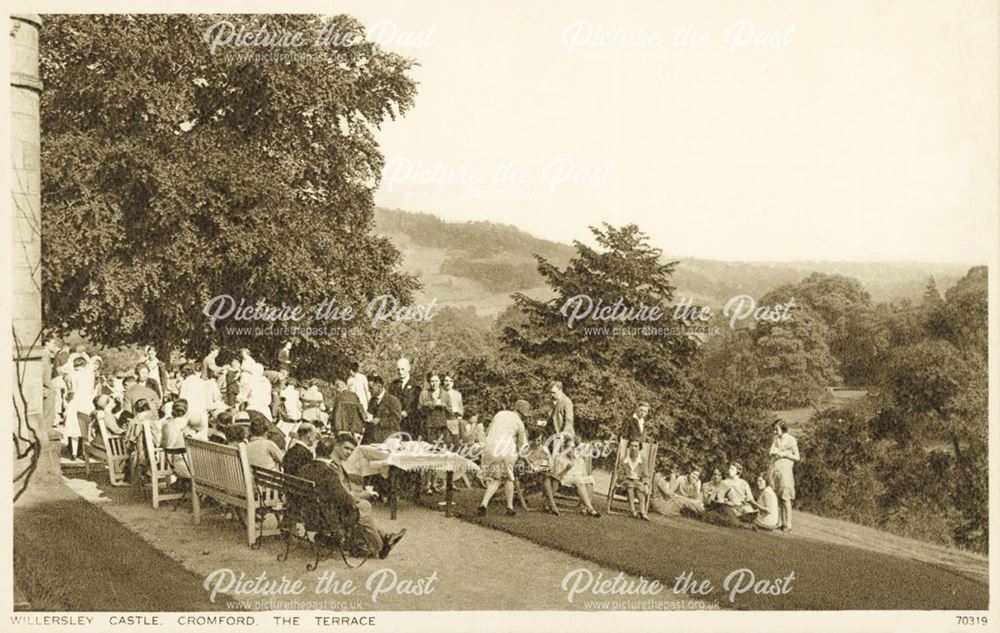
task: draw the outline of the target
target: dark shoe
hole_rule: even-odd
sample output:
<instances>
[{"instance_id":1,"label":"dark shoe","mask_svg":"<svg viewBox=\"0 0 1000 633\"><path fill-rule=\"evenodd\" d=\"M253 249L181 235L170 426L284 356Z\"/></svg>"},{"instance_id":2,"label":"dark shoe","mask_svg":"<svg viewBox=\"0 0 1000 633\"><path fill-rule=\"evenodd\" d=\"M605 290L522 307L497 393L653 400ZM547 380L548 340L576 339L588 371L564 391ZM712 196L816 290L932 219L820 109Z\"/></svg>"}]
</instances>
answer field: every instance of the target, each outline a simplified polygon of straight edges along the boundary
<instances>
[{"instance_id":1,"label":"dark shoe","mask_svg":"<svg viewBox=\"0 0 1000 633\"><path fill-rule=\"evenodd\" d=\"M407 529L403 527L398 533L392 534L388 536L388 540L390 547L390 549L399 543L398 542L407 534Z\"/></svg>"},{"instance_id":2,"label":"dark shoe","mask_svg":"<svg viewBox=\"0 0 1000 633\"><path fill-rule=\"evenodd\" d=\"M589 511L588 510L587 515L593 518L600 518L602 514L598 511L594 510L593 511Z\"/></svg>"},{"instance_id":3,"label":"dark shoe","mask_svg":"<svg viewBox=\"0 0 1000 633\"><path fill-rule=\"evenodd\" d=\"M384 538L382 549L379 554L379 559L385 559L393 548L405 535L407 530L404 528L396 533L388 535Z\"/></svg>"},{"instance_id":4,"label":"dark shoe","mask_svg":"<svg viewBox=\"0 0 1000 633\"><path fill-rule=\"evenodd\" d=\"M516 516L516 511L512 508L507 507L505 511L506 516Z\"/></svg>"},{"instance_id":5,"label":"dark shoe","mask_svg":"<svg viewBox=\"0 0 1000 633\"><path fill-rule=\"evenodd\" d=\"M486 506L480 505L477 509L477 515L480 516L486 516L487 512L487 510Z\"/></svg>"}]
</instances>

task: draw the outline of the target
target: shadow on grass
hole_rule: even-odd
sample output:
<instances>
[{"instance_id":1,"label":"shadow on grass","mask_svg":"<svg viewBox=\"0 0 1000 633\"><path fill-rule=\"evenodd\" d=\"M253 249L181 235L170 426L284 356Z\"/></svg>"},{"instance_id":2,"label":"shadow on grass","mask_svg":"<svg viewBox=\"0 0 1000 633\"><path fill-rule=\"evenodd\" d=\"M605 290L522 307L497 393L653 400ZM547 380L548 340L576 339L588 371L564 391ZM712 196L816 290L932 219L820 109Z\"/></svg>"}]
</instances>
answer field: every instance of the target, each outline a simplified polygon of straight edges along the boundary
<instances>
[{"instance_id":1,"label":"shadow on grass","mask_svg":"<svg viewBox=\"0 0 1000 633\"><path fill-rule=\"evenodd\" d=\"M496 504L485 518L475 516L482 490L455 491L458 517L576 556L617 571L660 581L666 586L665 594L671 592L677 575L690 571L696 580L709 580L716 589L704 598L717 601L721 608L768 610L950 610L987 609L989 600L988 586L948 570L917 561L780 533L775 534L719 527L680 517L657 517L651 523L616 515L606 515L598 519L581 516L568 508L558 517L538 512L522 513L508 518ZM795 572L790 592L784 595L756 595L752 591L737 595L732 603L723 587L724 579L733 571L749 568L758 580L778 581ZM436 508L436 500L422 499L423 503Z\"/></svg>"},{"instance_id":2,"label":"shadow on grass","mask_svg":"<svg viewBox=\"0 0 1000 633\"><path fill-rule=\"evenodd\" d=\"M218 597L216 603L210 602L206 591L201 587L202 579L150 545L99 509L81 499L61 499L50 501L39 501L28 506L16 508L14 516L14 573L17 585L28 605L26 611L204 611L223 610L225 601Z\"/></svg>"}]
</instances>

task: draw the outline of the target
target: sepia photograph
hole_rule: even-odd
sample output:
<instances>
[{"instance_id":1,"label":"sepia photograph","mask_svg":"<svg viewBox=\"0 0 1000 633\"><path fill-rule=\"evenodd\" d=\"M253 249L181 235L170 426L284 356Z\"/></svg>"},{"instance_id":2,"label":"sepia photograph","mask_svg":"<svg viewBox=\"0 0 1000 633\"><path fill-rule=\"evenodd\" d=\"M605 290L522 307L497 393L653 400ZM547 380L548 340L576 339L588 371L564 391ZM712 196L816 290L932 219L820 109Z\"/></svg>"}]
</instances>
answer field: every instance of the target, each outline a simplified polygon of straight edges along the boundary
<instances>
[{"instance_id":1,"label":"sepia photograph","mask_svg":"<svg viewBox=\"0 0 1000 633\"><path fill-rule=\"evenodd\" d=\"M990 631L991 435L996 432L997 268L1000 256L1000 6L996 0L796 2L480 2L354 0L330 3L205 4L15 3L8 11L9 206L1 226L11 249L0 304L8 333L12 439L7 610L13 630L755 631Z\"/></svg>"}]
</instances>

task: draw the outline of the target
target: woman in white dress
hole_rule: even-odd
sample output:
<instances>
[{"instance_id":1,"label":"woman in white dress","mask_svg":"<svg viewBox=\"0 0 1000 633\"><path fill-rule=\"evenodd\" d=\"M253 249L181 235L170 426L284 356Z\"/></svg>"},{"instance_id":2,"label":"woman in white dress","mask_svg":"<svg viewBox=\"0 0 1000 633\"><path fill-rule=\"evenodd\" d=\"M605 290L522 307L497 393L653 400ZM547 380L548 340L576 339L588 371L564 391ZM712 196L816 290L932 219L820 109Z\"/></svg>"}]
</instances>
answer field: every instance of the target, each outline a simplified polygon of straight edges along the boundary
<instances>
[{"instance_id":1,"label":"woman in white dress","mask_svg":"<svg viewBox=\"0 0 1000 633\"><path fill-rule=\"evenodd\" d=\"M779 420L774 423L774 438L769 453L772 460L769 481L780 502L780 526L783 531L791 530L792 502L795 498L795 493L793 469L794 463L799 461L800 457L796 439L789 433L787 424Z\"/></svg>"},{"instance_id":2,"label":"woman in white dress","mask_svg":"<svg viewBox=\"0 0 1000 633\"><path fill-rule=\"evenodd\" d=\"M68 441L71 459L78 460L83 460L83 444L86 440L94 407L93 400L96 394L96 383L94 367L84 356L77 356L73 362L73 367L68 376L68 386L70 395L67 407L64 434Z\"/></svg>"},{"instance_id":3,"label":"woman in white dress","mask_svg":"<svg viewBox=\"0 0 1000 633\"><path fill-rule=\"evenodd\" d=\"M264 375L264 366L255 362L247 379L247 383L246 406L247 410L255 410L263 414L269 421L273 419L271 414L272 394L272 386L270 382Z\"/></svg>"},{"instance_id":4,"label":"woman in white dress","mask_svg":"<svg viewBox=\"0 0 1000 633\"><path fill-rule=\"evenodd\" d=\"M527 401L517 400L513 411L500 411L495 415L486 435L481 462L481 476L488 484L478 511L480 517L486 514L489 503L502 483L505 487L506 514L510 516L516 514L513 507L514 491L514 465L527 444L527 439L523 419L530 414L530 406Z\"/></svg>"}]
</instances>

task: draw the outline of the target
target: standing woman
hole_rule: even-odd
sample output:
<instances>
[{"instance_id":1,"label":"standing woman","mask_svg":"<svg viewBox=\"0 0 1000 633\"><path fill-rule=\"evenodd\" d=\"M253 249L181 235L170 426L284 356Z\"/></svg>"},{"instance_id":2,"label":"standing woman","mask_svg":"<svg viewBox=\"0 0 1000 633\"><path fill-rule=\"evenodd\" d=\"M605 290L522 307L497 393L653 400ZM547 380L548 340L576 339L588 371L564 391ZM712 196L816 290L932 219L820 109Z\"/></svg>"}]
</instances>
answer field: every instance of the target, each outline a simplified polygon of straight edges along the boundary
<instances>
[{"instance_id":1,"label":"standing woman","mask_svg":"<svg viewBox=\"0 0 1000 633\"><path fill-rule=\"evenodd\" d=\"M73 362L73 367L68 377L70 395L67 410L65 430L65 435L68 439L70 458L74 460L83 460L83 444L86 438L94 408L93 401L96 390L94 368L84 356L77 356Z\"/></svg>"},{"instance_id":2,"label":"standing woman","mask_svg":"<svg viewBox=\"0 0 1000 633\"><path fill-rule=\"evenodd\" d=\"M418 409L421 418L424 422L424 439L434 444L440 440L443 444L447 444L447 423L448 413L444 398L444 393L441 387L441 380L439 372L428 372L426 385L420 393L418 401ZM441 487L442 483L433 471L424 473L422 485L426 493L432 494Z\"/></svg>"},{"instance_id":3,"label":"standing woman","mask_svg":"<svg viewBox=\"0 0 1000 633\"><path fill-rule=\"evenodd\" d=\"M441 387L440 373L431 371L427 375L427 381L419 396L418 403L418 409L424 422L424 439L432 443L441 438L446 430L447 426L448 413L444 398L444 393Z\"/></svg>"},{"instance_id":4,"label":"standing woman","mask_svg":"<svg viewBox=\"0 0 1000 633\"><path fill-rule=\"evenodd\" d=\"M517 400L513 411L500 411L495 415L486 435L482 457L482 478L488 482L484 496L478 510L479 516L485 516L489 503L502 483L505 488L506 514L513 517L516 513L513 507L514 491L514 465L527 444L526 432L523 421L530 413L530 404L524 400Z\"/></svg>"},{"instance_id":5,"label":"standing woman","mask_svg":"<svg viewBox=\"0 0 1000 633\"><path fill-rule=\"evenodd\" d=\"M167 374L166 369L158 359L155 347L151 345L147 345L145 349L145 363L149 371L149 379L156 383L156 389L161 398L165 397L167 390Z\"/></svg>"},{"instance_id":6,"label":"standing woman","mask_svg":"<svg viewBox=\"0 0 1000 633\"><path fill-rule=\"evenodd\" d=\"M443 382L444 388L444 402L446 407L448 440L449 445L453 451L458 445L460 439L461 433L462 420L464 412L464 408L462 394L454 388L454 380L451 374L445 374Z\"/></svg>"},{"instance_id":7,"label":"standing woman","mask_svg":"<svg viewBox=\"0 0 1000 633\"><path fill-rule=\"evenodd\" d=\"M796 440L788 431L787 423L779 420L774 422L774 438L769 453L772 459L770 474L771 485L780 502L779 513L780 529L787 532L791 530L792 501L795 497L793 466L800 458Z\"/></svg>"}]
</instances>

